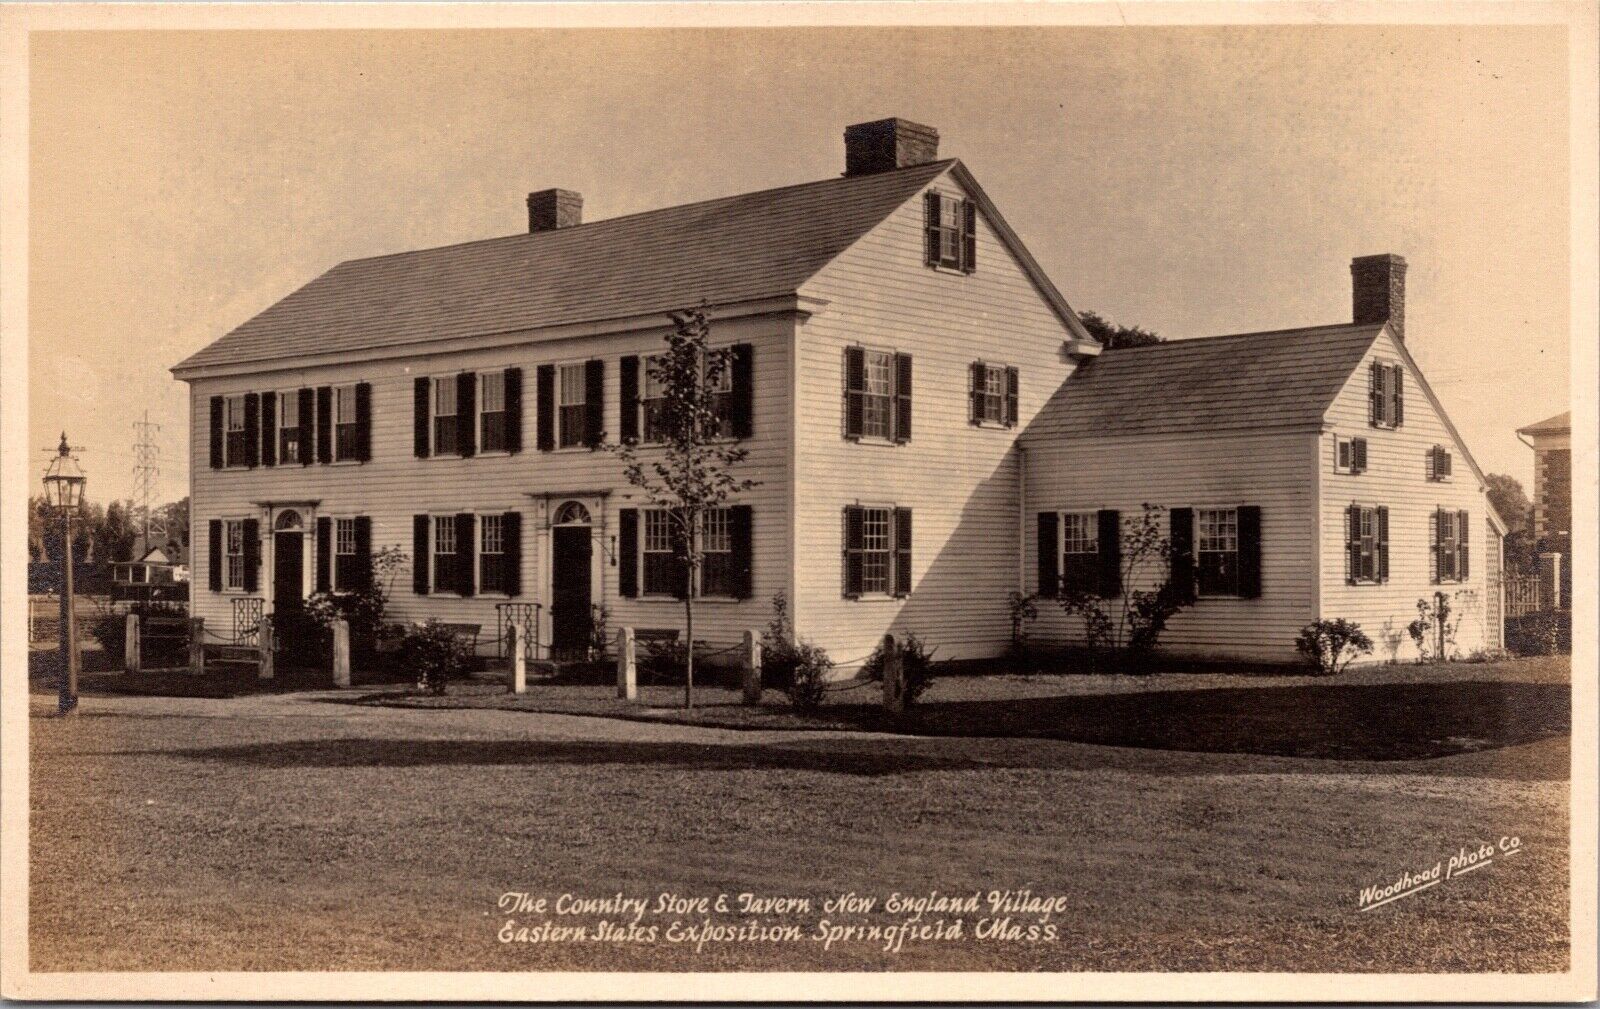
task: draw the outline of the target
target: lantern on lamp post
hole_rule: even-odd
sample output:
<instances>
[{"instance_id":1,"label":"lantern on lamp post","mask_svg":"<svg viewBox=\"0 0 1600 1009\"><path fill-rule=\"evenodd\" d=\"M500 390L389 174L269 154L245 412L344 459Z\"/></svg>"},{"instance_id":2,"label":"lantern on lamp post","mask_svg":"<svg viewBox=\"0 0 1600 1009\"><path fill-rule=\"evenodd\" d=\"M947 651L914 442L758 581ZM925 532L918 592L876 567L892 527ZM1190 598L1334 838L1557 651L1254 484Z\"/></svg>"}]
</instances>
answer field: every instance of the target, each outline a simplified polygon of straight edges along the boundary
<instances>
[{"instance_id":1,"label":"lantern on lamp post","mask_svg":"<svg viewBox=\"0 0 1600 1009\"><path fill-rule=\"evenodd\" d=\"M61 610L62 631L60 637L62 654L58 708L62 715L74 713L78 705L77 686L79 658L76 637L74 582L72 540L72 519L82 505L86 478L71 450L63 431L56 458L52 459L44 478L47 502L58 514L61 520L63 548L61 552L63 567Z\"/></svg>"}]
</instances>

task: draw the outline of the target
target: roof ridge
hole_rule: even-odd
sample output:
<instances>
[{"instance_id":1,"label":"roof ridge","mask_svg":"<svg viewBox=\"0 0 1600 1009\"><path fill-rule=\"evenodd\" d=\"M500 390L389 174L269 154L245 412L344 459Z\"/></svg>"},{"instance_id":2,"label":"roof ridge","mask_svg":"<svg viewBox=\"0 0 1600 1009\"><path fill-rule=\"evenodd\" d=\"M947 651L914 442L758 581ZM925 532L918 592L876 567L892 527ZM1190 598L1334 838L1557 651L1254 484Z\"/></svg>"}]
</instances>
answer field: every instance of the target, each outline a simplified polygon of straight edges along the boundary
<instances>
[{"instance_id":1,"label":"roof ridge","mask_svg":"<svg viewBox=\"0 0 1600 1009\"><path fill-rule=\"evenodd\" d=\"M795 183L636 211L567 227L538 232L523 232L385 253L355 257L339 261L330 270L347 265L403 256L529 238L536 235L566 234L656 214L699 207L724 202L841 182L847 179L869 177L841 175L834 177ZM949 158L872 173L871 177L889 176L937 166L941 171L959 159Z\"/></svg>"},{"instance_id":2,"label":"roof ridge","mask_svg":"<svg viewBox=\"0 0 1600 1009\"><path fill-rule=\"evenodd\" d=\"M1223 340L1285 335L1323 330L1378 330L1385 324L1379 323L1368 324L1340 323L1286 328L1286 329L1200 336L1168 339L1160 343L1118 348L1106 351L1106 353L1122 353L1132 351L1143 351Z\"/></svg>"}]
</instances>

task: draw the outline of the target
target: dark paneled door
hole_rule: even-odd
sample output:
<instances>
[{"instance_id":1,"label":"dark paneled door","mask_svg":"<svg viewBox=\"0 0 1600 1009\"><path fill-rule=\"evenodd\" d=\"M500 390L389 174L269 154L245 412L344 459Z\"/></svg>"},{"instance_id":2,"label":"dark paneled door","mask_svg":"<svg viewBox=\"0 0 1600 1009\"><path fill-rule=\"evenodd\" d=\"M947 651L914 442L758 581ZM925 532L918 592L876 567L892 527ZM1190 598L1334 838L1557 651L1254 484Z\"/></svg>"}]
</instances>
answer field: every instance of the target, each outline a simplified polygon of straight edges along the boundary
<instances>
[{"instance_id":1,"label":"dark paneled door","mask_svg":"<svg viewBox=\"0 0 1600 1009\"><path fill-rule=\"evenodd\" d=\"M552 650L556 659L582 658L586 656L591 634L591 531L587 526L556 527L553 531L553 577L551 614Z\"/></svg>"}]
</instances>

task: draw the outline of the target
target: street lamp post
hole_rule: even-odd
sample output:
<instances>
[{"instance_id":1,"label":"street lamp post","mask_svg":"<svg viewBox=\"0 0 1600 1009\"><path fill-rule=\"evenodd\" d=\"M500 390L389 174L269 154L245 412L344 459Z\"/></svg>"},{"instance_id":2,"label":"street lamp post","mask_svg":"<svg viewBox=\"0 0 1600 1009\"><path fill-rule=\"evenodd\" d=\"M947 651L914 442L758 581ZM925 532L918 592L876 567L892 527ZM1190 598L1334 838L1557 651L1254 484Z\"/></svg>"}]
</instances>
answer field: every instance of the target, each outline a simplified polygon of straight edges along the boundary
<instances>
[{"instance_id":1,"label":"street lamp post","mask_svg":"<svg viewBox=\"0 0 1600 1009\"><path fill-rule=\"evenodd\" d=\"M72 518L82 504L86 478L71 451L63 431L57 455L51 462L44 479L47 501L59 514L62 520L63 572L61 607L62 632L60 636L62 656L58 706L60 714L67 715L74 713L78 703L77 685L79 660L76 636L75 605L72 541Z\"/></svg>"}]
</instances>

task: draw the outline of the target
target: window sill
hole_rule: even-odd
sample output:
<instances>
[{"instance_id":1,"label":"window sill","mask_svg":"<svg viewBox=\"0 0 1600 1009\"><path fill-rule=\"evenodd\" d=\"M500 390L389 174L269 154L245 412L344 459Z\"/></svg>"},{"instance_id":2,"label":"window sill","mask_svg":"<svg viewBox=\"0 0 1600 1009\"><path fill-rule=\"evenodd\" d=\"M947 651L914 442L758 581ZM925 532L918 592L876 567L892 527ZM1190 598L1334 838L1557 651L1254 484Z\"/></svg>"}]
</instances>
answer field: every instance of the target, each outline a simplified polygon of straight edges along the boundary
<instances>
[{"instance_id":1,"label":"window sill","mask_svg":"<svg viewBox=\"0 0 1600 1009\"><path fill-rule=\"evenodd\" d=\"M904 442L896 441L892 439L873 436L851 436L845 435L844 440L851 443L867 446L895 448L910 444L909 440Z\"/></svg>"},{"instance_id":2,"label":"window sill","mask_svg":"<svg viewBox=\"0 0 1600 1009\"><path fill-rule=\"evenodd\" d=\"M927 266L940 274L947 274L964 277L973 275L977 270L969 271L965 270L958 266L953 266L941 263L931 263Z\"/></svg>"},{"instance_id":3,"label":"window sill","mask_svg":"<svg viewBox=\"0 0 1600 1009\"><path fill-rule=\"evenodd\" d=\"M982 420L975 422L970 422L969 426L977 429L992 430L1009 430L1014 427L1002 421L990 420Z\"/></svg>"},{"instance_id":4,"label":"window sill","mask_svg":"<svg viewBox=\"0 0 1600 1009\"><path fill-rule=\"evenodd\" d=\"M672 603L681 605L685 600L669 594L651 593L642 593L633 599L637 602L664 603ZM692 601L697 604L706 603L716 605L730 605L748 601L730 596L695 596Z\"/></svg>"},{"instance_id":5,"label":"window sill","mask_svg":"<svg viewBox=\"0 0 1600 1009\"><path fill-rule=\"evenodd\" d=\"M358 466L363 464L366 460L352 459L336 459L326 465L341 466Z\"/></svg>"},{"instance_id":6,"label":"window sill","mask_svg":"<svg viewBox=\"0 0 1600 1009\"><path fill-rule=\"evenodd\" d=\"M892 602L901 601L909 597L885 593L863 593L857 596L844 595L843 599L850 602Z\"/></svg>"},{"instance_id":7,"label":"window sill","mask_svg":"<svg viewBox=\"0 0 1600 1009\"><path fill-rule=\"evenodd\" d=\"M513 454L506 450L481 450L475 454L480 458L497 458L508 457Z\"/></svg>"}]
</instances>

